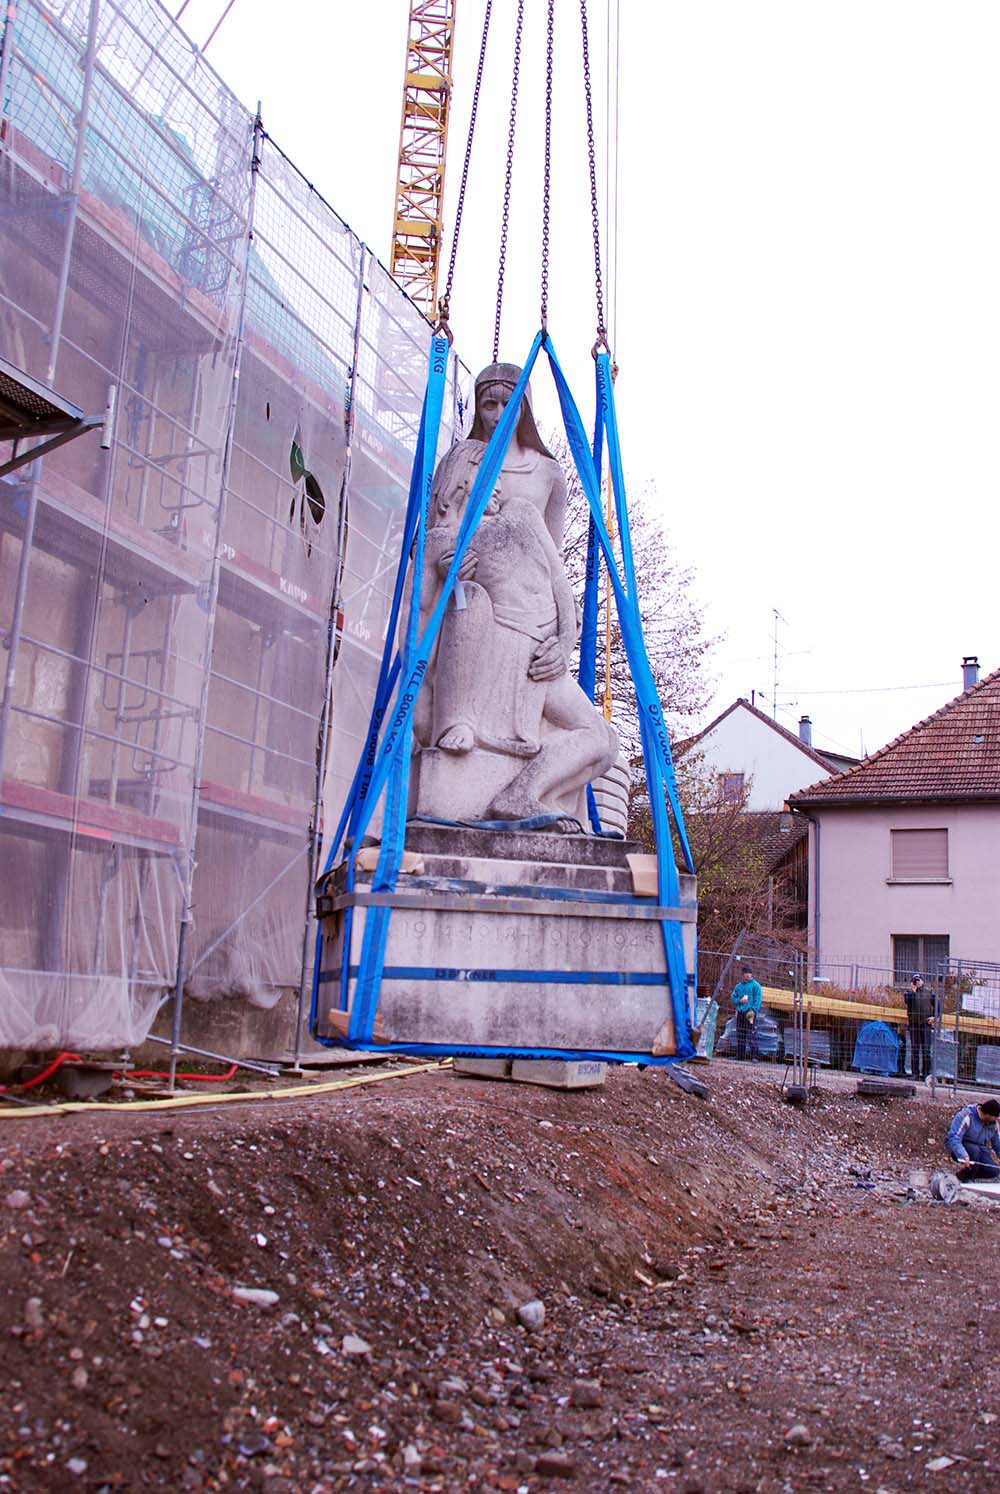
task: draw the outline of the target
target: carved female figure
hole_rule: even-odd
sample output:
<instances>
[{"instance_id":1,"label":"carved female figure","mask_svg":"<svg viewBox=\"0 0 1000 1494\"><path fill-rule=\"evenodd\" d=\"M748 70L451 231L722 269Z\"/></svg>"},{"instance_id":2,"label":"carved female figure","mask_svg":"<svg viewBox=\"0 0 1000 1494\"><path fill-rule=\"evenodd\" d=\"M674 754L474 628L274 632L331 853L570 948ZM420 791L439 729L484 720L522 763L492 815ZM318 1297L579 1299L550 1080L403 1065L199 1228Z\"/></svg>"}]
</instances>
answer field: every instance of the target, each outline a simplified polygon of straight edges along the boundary
<instances>
[{"instance_id":1,"label":"carved female figure","mask_svg":"<svg viewBox=\"0 0 1000 1494\"><path fill-rule=\"evenodd\" d=\"M576 638L576 609L560 555L567 492L562 470L542 444L526 398L494 494L462 560L456 589L444 618L429 682L430 697L419 713L417 736L422 748L419 812L449 818L525 819L548 814L579 815L581 789L607 769L617 752L617 741L567 670ZM476 411L470 435L443 458L434 478L421 611L430 611L452 560L457 529L487 444L521 373L515 366L491 365L476 380Z\"/></svg>"}]
</instances>

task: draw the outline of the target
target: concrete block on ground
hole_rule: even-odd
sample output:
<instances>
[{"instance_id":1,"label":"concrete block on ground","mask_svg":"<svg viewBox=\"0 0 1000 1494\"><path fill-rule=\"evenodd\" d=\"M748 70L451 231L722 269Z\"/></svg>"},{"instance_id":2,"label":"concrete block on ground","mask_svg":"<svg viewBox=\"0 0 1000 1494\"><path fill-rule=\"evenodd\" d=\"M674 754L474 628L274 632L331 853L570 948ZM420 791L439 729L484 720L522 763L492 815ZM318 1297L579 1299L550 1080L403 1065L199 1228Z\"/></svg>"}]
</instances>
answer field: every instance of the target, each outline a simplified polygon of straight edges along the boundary
<instances>
[{"instance_id":1,"label":"concrete block on ground","mask_svg":"<svg viewBox=\"0 0 1000 1494\"><path fill-rule=\"evenodd\" d=\"M864 1097L907 1098L914 1096L917 1088L915 1084L888 1078L867 1076L858 1080L856 1086L856 1093Z\"/></svg>"},{"instance_id":2,"label":"concrete block on ground","mask_svg":"<svg viewBox=\"0 0 1000 1494\"><path fill-rule=\"evenodd\" d=\"M563 1089L578 1089L604 1086L608 1064L594 1060L576 1060L572 1061L537 1059L517 1059L512 1062L511 1077L515 1082L523 1082Z\"/></svg>"},{"instance_id":3,"label":"concrete block on ground","mask_svg":"<svg viewBox=\"0 0 1000 1494\"><path fill-rule=\"evenodd\" d=\"M510 1079L512 1063L510 1059L494 1058L480 1058L457 1056L453 1060L454 1072L459 1075L492 1079Z\"/></svg>"}]
</instances>

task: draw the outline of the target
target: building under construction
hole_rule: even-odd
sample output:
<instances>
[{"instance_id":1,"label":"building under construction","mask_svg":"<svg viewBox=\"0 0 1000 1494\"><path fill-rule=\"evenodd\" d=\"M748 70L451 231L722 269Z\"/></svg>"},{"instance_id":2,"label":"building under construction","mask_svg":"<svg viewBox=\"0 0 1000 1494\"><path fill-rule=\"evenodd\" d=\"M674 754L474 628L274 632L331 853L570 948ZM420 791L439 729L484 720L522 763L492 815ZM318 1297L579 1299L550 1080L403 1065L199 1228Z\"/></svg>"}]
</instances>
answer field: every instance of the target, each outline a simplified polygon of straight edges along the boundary
<instances>
[{"instance_id":1,"label":"building under construction","mask_svg":"<svg viewBox=\"0 0 1000 1494\"><path fill-rule=\"evenodd\" d=\"M239 103L156 0L23 0L8 9L0 63L0 625L4 683L0 713L0 1050L129 1049L182 1015L181 1041L195 1047L284 1058L300 1050L312 946L310 898L320 826L337 816L367 723L395 573L430 332L425 318ZM463 369L452 358L444 442L461 417Z\"/></svg>"}]
</instances>

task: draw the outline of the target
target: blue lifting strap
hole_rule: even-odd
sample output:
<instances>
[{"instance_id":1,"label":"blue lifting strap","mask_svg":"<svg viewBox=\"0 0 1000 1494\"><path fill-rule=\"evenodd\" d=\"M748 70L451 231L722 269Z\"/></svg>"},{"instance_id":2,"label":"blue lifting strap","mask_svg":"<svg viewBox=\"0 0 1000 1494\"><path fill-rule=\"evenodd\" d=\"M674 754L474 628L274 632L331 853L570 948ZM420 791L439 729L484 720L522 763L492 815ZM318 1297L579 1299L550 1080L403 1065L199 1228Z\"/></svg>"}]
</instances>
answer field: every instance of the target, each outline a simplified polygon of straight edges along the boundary
<instances>
[{"instance_id":1,"label":"blue lifting strap","mask_svg":"<svg viewBox=\"0 0 1000 1494\"><path fill-rule=\"evenodd\" d=\"M522 397L542 343L541 332L536 336L523 372L487 446L460 523L453 558L434 609L420 637L416 637L420 598L417 586L411 592L408 632L409 658L400 672L396 703L376 758L365 778L365 794L349 817L354 838L346 869L346 890L355 889L355 861L358 847L395 763L400 773L408 773L413 709L465 552L494 489L517 422ZM381 980L389 917L389 909L369 909L362 949L361 970L353 1002L349 1002L349 961L343 961L341 1010L351 1009L347 1038L353 1043L371 1042ZM425 521L436 448L437 425L431 426L431 414L436 407L439 424L441 400L431 392L435 377L435 346L447 350L445 341L437 338L432 346L420 470L415 462L410 499L418 504L417 532ZM405 828L405 798L402 818L387 804L374 890L391 891L395 886L402 857ZM344 941L349 950L352 930L352 909L345 910ZM313 983L313 1014L318 1008L318 953ZM404 551L400 561L400 573L405 573L409 557ZM331 866L337 847L332 845L327 867ZM392 634L388 634L385 652L392 650ZM442 369L446 369L446 353L441 356ZM439 375L443 392L443 370Z\"/></svg>"},{"instance_id":2,"label":"blue lifting strap","mask_svg":"<svg viewBox=\"0 0 1000 1494\"><path fill-rule=\"evenodd\" d=\"M683 822L666 725L643 642L627 513L609 358L600 354L597 366L598 409L602 412L607 434L626 582L623 586L601 512L600 485L587 445L580 416L551 343L545 347L556 384L566 434L591 510L591 518L615 595L623 643L636 691L643 754L657 850L658 894L661 905L673 905L679 898L679 886L664 798L670 801L679 842L689 871L694 867ZM680 925L665 921L662 929L679 1058L689 1057L694 1052L687 995L687 974Z\"/></svg>"},{"instance_id":3,"label":"blue lifting strap","mask_svg":"<svg viewBox=\"0 0 1000 1494\"><path fill-rule=\"evenodd\" d=\"M594 700L596 684L598 600L600 554L594 522L591 514L588 523L588 535L584 593L579 648L578 682L589 700ZM598 402L596 409L592 456L599 485L603 456L603 413ZM588 784L586 791L588 815L593 833L602 834L603 830L592 786Z\"/></svg>"},{"instance_id":4,"label":"blue lifting strap","mask_svg":"<svg viewBox=\"0 0 1000 1494\"><path fill-rule=\"evenodd\" d=\"M597 360L597 415L592 446L587 445L580 417L548 336L539 331L512 395L486 448L461 521L450 566L433 611L420 633L419 612L425 536L447 365L447 345L442 338L432 342L429 374L404 527L404 540L374 707L363 752L326 860L324 876L331 868L347 827L352 837L346 871L346 891L354 890L356 854L382 793L386 793L380 853L372 891L391 892L395 887L403 854L414 705L465 553L498 479L530 375L543 344L555 379L567 437L591 509L580 679L592 699L595 679L598 552L602 553L615 597L625 651L636 688L643 752L657 847L659 905L676 906L680 895L666 806L669 802L679 843L689 870L693 867L678 796L667 732L642 636L609 359L604 353ZM349 1001L353 907L344 912L340 1007L349 1011L348 1043L358 1047L371 1045L384 967L390 908L368 907L353 1003ZM665 919L662 930L679 1059L693 1054L681 925ZM607 436L625 579L620 576L600 508L600 473L604 432ZM394 642L412 546L412 586L401 654L394 654ZM317 1030L321 940L318 933L310 1026L314 1036L324 1040ZM600 833L600 822L590 794L591 822ZM413 1044L409 1051L429 1051L436 1046ZM389 703L395 687L395 704L389 716Z\"/></svg>"},{"instance_id":5,"label":"blue lifting strap","mask_svg":"<svg viewBox=\"0 0 1000 1494\"><path fill-rule=\"evenodd\" d=\"M377 757L379 733L401 669L400 655L394 649L410 554L420 518L422 486L429 464L432 476L437 447L448 349L446 338L432 340L429 358L428 382L424 398L405 514L399 561L386 632L386 641L365 741L337 826L330 841L321 877L330 873L346 833L358 844L358 825L370 789L372 772ZM311 1034L318 1038L318 980L322 946L322 932L317 928L309 1026ZM349 948L353 910L347 909L344 936ZM428 432L428 415L436 408L432 429ZM342 995L343 1010L347 1007L346 981ZM353 886L353 856L350 871Z\"/></svg>"},{"instance_id":6,"label":"blue lifting strap","mask_svg":"<svg viewBox=\"0 0 1000 1494\"><path fill-rule=\"evenodd\" d=\"M434 433L433 441L424 439L419 470L418 509L416 535L411 566L411 597L401 658L401 678L412 678L418 647L418 627L427 521L447 367L447 343L441 338L432 343L430 376L424 410L427 430ZM400 728L399 744L388 775L380 854L373 881L373 891L390 891L395 888L404 848L412 736L412 708ZM348 1036L370 1041L376 1012L389 923L389 907L370 908L365 924L360 964L361 970L350 1018ZM359 830L367 826L373 807L371 800L359 820ZM352 888L357 839L352 847L348 887ZM342 994L347 995L349 978L346 960Z\"/></svg>"}]
</instances>

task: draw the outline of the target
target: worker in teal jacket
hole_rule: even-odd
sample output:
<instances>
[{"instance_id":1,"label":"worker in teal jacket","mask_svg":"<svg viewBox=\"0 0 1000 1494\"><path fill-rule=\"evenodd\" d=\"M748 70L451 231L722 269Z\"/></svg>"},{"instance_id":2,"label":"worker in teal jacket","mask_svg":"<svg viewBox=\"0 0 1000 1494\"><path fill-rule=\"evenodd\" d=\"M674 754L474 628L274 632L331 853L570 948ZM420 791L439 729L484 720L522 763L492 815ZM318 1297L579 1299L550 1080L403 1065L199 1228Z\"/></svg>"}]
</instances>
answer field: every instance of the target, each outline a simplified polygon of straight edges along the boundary
<instances>
[{"instance_id":1,"label":"worker in teal jacket","mask_svg":"<svg viewBox=\"0 0 1000 1494\"><path fill-rule=\"evenodd\" d=\"M756 1027L757 1017L762 1005L762 989L749 966L744 966L741 981L732 989L731 1002L736 1010L736 1055L738 1059L758 1061L758 1051Z\"/></svg>"}]
</instances>

